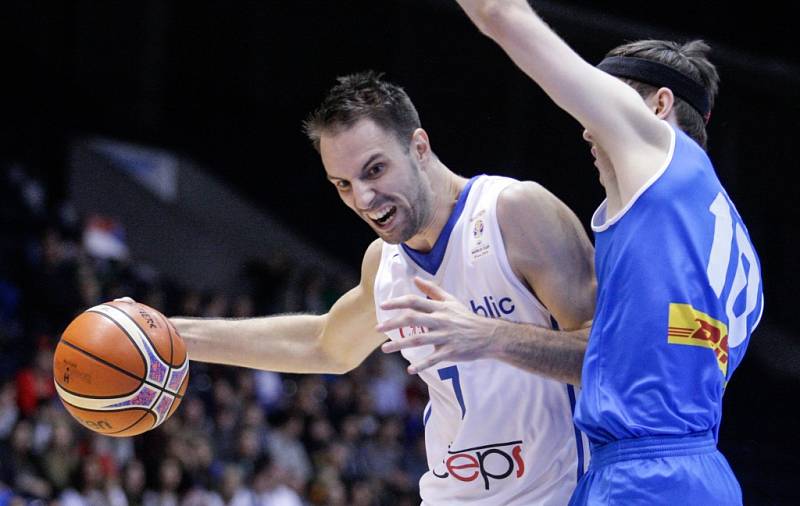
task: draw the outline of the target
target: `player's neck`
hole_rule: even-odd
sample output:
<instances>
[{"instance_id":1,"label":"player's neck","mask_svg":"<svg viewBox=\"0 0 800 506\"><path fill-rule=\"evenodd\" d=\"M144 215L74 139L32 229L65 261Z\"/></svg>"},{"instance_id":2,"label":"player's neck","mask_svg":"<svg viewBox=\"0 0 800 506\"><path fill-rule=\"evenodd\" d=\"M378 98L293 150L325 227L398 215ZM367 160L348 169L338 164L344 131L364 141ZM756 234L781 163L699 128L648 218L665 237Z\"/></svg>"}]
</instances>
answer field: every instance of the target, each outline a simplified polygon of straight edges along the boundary
<instances>
[{"instance_id":1,"label":"player's neck","mask_svg":"<svg viewBox=\"0 0 800 506\"><path fill-rule=\"evenodd\" d=\"M613 167L606 171L600 170L600 181L605 190L606 196L606 212L608 219L614 216L622 209L622 203L619 189L615 173Z\"/></svg>"},{"instance_id":2,"label":"player's neck","mask_svg":"<svg viewBox=\"0 0 800 506\"><path fill-rule=\"evenodd\" d=\"M460 194L467 183L467 179L457 175L437 160L436 165L431 172L433 192L433 200L431 204L431 214L423 225L420 232L406 242L409 247L421 252L427 252L431 250L442 232L454 209Z\"/></svg>"}]
</instances>

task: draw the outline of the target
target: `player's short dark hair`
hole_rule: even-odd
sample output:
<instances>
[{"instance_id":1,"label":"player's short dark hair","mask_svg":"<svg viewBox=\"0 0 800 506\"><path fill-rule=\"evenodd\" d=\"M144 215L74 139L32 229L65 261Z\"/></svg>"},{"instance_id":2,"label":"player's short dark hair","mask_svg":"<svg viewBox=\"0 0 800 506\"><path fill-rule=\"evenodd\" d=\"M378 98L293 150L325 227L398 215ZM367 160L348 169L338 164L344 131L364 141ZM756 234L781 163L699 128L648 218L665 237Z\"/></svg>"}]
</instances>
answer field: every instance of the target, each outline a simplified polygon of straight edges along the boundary
<instances>
[{"instance_id":1,"label":"player's short dark hair","mask_svg":"<svg viewBox=\"0 0 800 506\"><path fill-rule=\"evenodd\" d=\"M714 101L719 85L719 76L715 67L708 58L711 47L702 40L694 40L684 43L660 40L641 40L619 46L608 52L607 56L623 56L640 58L655 61L673 68L702 85L708 96L709 106L713 107ZM676 96L674 108L679 127L705 149L707 144L706 119L697 110L684 100ZM624 79L645 98L659 89L652 85L629 79Z\"/></svg>"},{"instance_id":2,"label":"player's short dark hair","mask_svg":"<svg viewBox=\"0 0 800 506\"><path fill-rule=\"evenodd\" d=\"M421 126L417 111L410 99L402 88L382 79L383 74L371 71L337 77L338 84L331 88L321 104L303 123L304 130L316 150L319 151L320 137L324 132L334 133L351 126L363 119L369 119L385 130L395 135L402 145L408 143L414 131Z\"/></svg>"}]
</instances>

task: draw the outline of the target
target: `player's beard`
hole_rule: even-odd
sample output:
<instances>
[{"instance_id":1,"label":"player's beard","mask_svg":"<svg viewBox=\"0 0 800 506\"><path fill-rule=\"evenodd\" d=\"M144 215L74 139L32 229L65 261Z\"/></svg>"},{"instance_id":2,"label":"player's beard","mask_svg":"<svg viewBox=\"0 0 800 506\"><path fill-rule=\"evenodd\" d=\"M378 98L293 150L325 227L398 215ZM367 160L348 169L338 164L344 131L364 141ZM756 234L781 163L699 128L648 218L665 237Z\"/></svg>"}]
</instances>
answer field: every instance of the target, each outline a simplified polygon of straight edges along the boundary
<instances>
[{"instance_id":1,"label":"player's beard","mask_svg":"<svg viewBox=\"0 0 800 506\"><path fill-rule=\"evenodd\" d=\"M389 199L381 205L388 203L395 206L396 210L393 219L396 220L389 232L373 226L373 230L386 242L390 244L397 244L406 242L416 235L421 232L430 217L433 199L432 193L428 191L427 182L423 180L421 168L410 159L410 177L407 185L402 193L404 198L399 201L395 199Z\"/></svg>"}]
</instances>

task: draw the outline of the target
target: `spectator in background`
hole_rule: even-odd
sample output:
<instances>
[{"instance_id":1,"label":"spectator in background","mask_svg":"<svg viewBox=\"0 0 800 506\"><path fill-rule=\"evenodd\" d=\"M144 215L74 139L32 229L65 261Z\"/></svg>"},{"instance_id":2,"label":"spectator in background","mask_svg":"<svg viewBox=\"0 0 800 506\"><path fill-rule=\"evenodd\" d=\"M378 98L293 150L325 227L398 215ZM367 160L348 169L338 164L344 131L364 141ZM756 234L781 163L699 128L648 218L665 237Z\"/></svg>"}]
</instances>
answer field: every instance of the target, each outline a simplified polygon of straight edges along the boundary
<instances>
[{"instance_id":1,"label":"spectator in background","mask_svg":"<svg viewBox=\"0 0 800 506\"><path fill-rule=\"evenodd\" d=\"M235 318L247 318L255 315L255 306L252 297L246 294L239 294L234 300L231 310L231 316Z\"/></svg>"},{"instance_id":2,"label":"spectator in background","mask_svg":"<svg viewBox=\"0 0 800 506\"><path fill-rule=\"evenodd\" d=\"M77 473L80 466L80 456L78 448L75 444L75 432L73 424L63 417L59 417L54 421L51 438L41 458L43 474L58 494L68 488L73 477Z\"/></svg>"},{"instance_id":3,"label":"spectator in background","mask_svg":"<svg viewBox=\"0 0 800 506\"><path fill-rule=\"evenodd\" d=\"M296 491L291 487L286 485L285 471L274 463L271 457L264 455L255 464L251 487L251 497L230 503L230 506L302 506L303 503Z\"/></svg>"},{"instance_id":4,"label":"spectator in background","mask_svg":"<svg viewBox=\"0 0 800 506\"><path fill-rule=\"evenodd\" d=\"M253 371L254 379L254 390L258 403L263 409L270 410L280 408L283 397L283 382L280 374L272 371L257 370Z\"/></svg>"},{"instance_id":5,"label":"spectator in background","mask_svg":"<svg viewBox=\"0 0 800 506\"><path fill-rule=\"evenodd\" d=\"M261 438L256 428L244 426L240 429L238 433L236 452L232 462L239 467L243 475L249 475L252 473L255 463L264 454L264 449L261 444Z\"/></svg>"},{"instance_id":6,"label":"spectator in background","mask_svg":"<svg viewBox=\"0 0 800 506\"><path fill-rule=\"evenodd\" d=\"M76 296L80 291L78 280L78 267L76 256L78 248L77 244L63 240L59 231L53 226L44 231L39 243L35 258L28 266L29 270L25 277L24 303L29 313L28 319L31 326L30 331L32 335L45 335L54 336L59 334L67 322L82 309L80 298Z\"/></svg>"},{"instance_id":7,"label":"spectator in background","mask_svg":"<svg viewBox=\"0 0 800 506\"><path fill-rule=\"evenodd\" d=\"M40 464L33 451L33 427L30 421L23 419L17 423L12 433L8 447L4 452L6 458L0 459L0 482L6 483L17 493L31 499L51 499L53 488L41 473Z\"/></svg>"},{"instance_id":8,"label":"spectator in background","mask_svg":"<svg viewBox=\"0 0 800 506\"><path fill-rule=\"evenodd\" d=\"M403 426L399 419L395 417L390 417L383 420L378 427L377 438L368 441L362 448L362 452L370 477L382 480L397 490L407 491L414 488L416 484L411 482L403 471L403 465L404 448L401 442Z\"/></svg>"},{"instance_id":9,"label":"spectator in background","mask_svg":"<svg viewBox=\"0 0 800 506\"><path fill-rule=\"evenodd\" d=\"M304 445L309 452L313 455L317 453L326 451L330 442L336 439L337 436L327 416L317 415L309 418L306 424L306 433L303 439Z\"/></svg>"},{"instance_id":10,"label":"spectator in background","mask_svg":"<svg viewBox=\"0 0 800 506\"><path fill-rule=\"evenodd\" d=\"M26 346L7 346L1 341L0 378L19 377L21 381L0 381L0 506L19 500L11 489L30 500L61 501L62 505L214 506L222 503L224 464L214 447L230 433L229 460L250 463L240 472L243 483L230 500L239 503L245 491L257 506L303 504L303 499L326 506L349 505L352 497L370 494L351 490L353 483L370 482L373 472L365 462L356 463L355 448L378 437L379 420L367 412L384 389L371 389L365 366L346 376L308 378L246 369L238 371L194 362L189 390L179 411L160 428L133 439L101 437L77 425L54 399L52 389L52 342L76 312L133 288L145 304L158 308L187 308L178 312L197 315L221 311L218 304L203 305L203 297L164 281L132 260L105 260L90 255L77 239L81 233L66 234L60 225L47 226L40 216L38 224L18 231L36 246L27 257L19 245L6 265L24 265L19 272L34 273L48 261L44 285L27 284L18 292L20 311L3 312L10 320L2 331L17 329ZM307 311L306 304L319 307L318 283L323 284L323 306L329 306L331 284L324 274L314 273L321 281L300 286L298 310ZM254 299L245 293L225 310L228 316L252 317ZM48 301L39 296L51 286L69 295L70 301ZM270 302L286 300L284 282L274 285ZM420 431L401 434L405 446L419 446ZM276 276L281 279L298 268L285 259ZM267 447L279 450L275 461L266 456ZM17 399L18 387L26 413L24 421ZM393 386L393 407L402 404ZM74 307L53 310L50 302ZM380 368L393 371L397 364L383 364ZM417 419L419 413L397 415ZM215 293L208 293L208 300L219 300ZM9 229L0 231L4 240L9 236ZM382 486L386 483L378 480L372 492ZM394 505L397 497L382 502Z\"/></svg>"},{"instance_id":11,"label":"spectator in background","mask_svg":"<svg viewBox=\"0 0 800 506\"><path fill-rule=\"evenodd\" d=\"M8 438L17 422L20 414L16 397L17 391L15 384L9 381L0 383L0 443Z\"/></svg>"},{"instance_id":12,"label":"spectator in background","mask_svg":"<svg viewBox=\"0 0 800 506\"><path fill-rule=\"evenodd\" d=\"M202 312L202 297L200 293L193 290L188 290L182 297L180 305L180 313L188 316L195 317L201 316Z\"/></svg>"},{"instance_id":13,"label":"spectator in background","mask_svg":"<svg viewBox=\"0 0 800 506\"><path fill-rule=\"evenodd\" d=\"M213 383L213 407L215 411L215 430L213 438L215 454L221 461L230 461L234 459L237 441L238 422L242 408L242 403L229 380L225 377L220 377Z\"/></svg>"},{"instance_id":14,"label":"spectator in background","mask_svg":"<svg viewBox=\"0 0 800 506\"><path fill-rule=\"evenodd\" d=\"M122 474L122 488L126 498L127 506L143 506L144 496L146 485L146 479L145 468L141 461L133 459L129 461L123 469Z\"/></svg>"},{"instance_id":15,"label":"spectator in background","mask_svg":"<svg viewBox=\"0 0 800 506\"><path fill-rule=\"evenodd\" d=\"M208 485L204 483L195 482L191 484L189 489L182 495L181 506L223 506L228 503L224 498L226 493L227 487L236 486L235 483L232 484L227 481L224 470L221 482L219 486L220 493L214 490Z\"/></svg>"},{"instance_id":16,"label":"spectator in background","mask_svg":"<svg viewBox=\"0 0 800 506\"><path fill-rule=\"evenodd\" d=\"M62 506L126 506L125 492L113 480L109 480L109 475L105 473L100 459L94 455L90 455L84 458L73 481L73 487L64 491L59 498Z\"/></svg>"},{"instance_id":17,"label":"spectator in background","mask_svg":"<svg viewBox=\"0 0 800 506\"><path fill-rule=\"evenodd\" d=\"M377 487L373 481L357 481L352 485L351 490L350 499L348 503L353 506L373 506L378 500Z\"/></svg>"},{"instance_id":18,"label":"spectator in background","mask_svg":"<svg viewBox=\"0 0 800 506\"><path fill-rule=\"evenodd\" d=\"M210 436L214 429L213 423L209 418L206 412L206 407L202 400L198 397L193 395L187 395L183 400L180 407L183 422L181 431L191 438L197 438Z\"/></svg>"},{"instance_id":19,"label":"spectator in background","mask_svg":"<svg viewBox=\"0 0 800 506\"><path fill-rule=\"evenodd\" d=\"M173 458L165 458L160 463L158 470L158 489L154 491L145 491L143 506L179 506L180 502L180 494L183 483L183 471L180 462Z\"/></svg>"},{"instance_id":20,"label":"spectator in background","mask_svg":"<svg viewBox=\"0 0 800 506\"><path fill-rule=\"evenodd\" d=\"M408 382L408 377L403 366L395 360L385 355L381 355L371 358L368 362L368 368L372 379L368 383L375 413L382 416L396 415L404 412L407 407L405 389Z\"/></svg>"},{"instance_id":21,"label":"spectator in background","mask_svg":"<svg viewBox=\"0 0 800 506\"><path fill-rule=\"evenodd\" d=\"M195 487L199 486L208 489L212 487L217 477L220 475L223 463L216 458L213 445L211 439L207 436L203 436L198 438L186 438L184 446L185 450L182 461L186 475L190 483Z\"/></svg>"},{"instance_id":22,"label":"spectator in background","mask_svg":"<svg viewBox=\"0 0 800 506\"><path fill-rule=\"evenodd\" d=\"M116 477L119 473L119 469L134 457L134 438L119 438L109 437L95 433L91 433L88 442L89 452L98 457L104 470L108 475Z\"/></svg>"},{"instance_id":23,"label":"spectator in background","mask_svg":"<svg viewBox=\"0 0 800 506\"><path fill-rule=\"evenodd\" d=\"M312 467L307 452L299 440L304 430L304 420L299 414L290 414L280 421L269 440L269 455L280 459L274 463L278 468L287 475L290 486L297 491L302 491L312 475Z\"/></svg>"},{"instance_id":24,"label":"spectator in background","mask_svg":"<svg viewBox=\"0 0 800 506\"><path fill-rule=\"evenodd\" d=\"M229 306L227 297L222 294L217 293L210 296L208 302L204 305L203 317L210 318L226 317L228 314Z\"/></svg>"},{"instance_id":25,"label":"spectator in background","mask_svg":"<svg viewBox=\"0 0 800 506\"><path fill-rule=\"evenodd\" d=\"M246 504L246 501L251 498L251 491L244 485L245 476L251 474L244 472L243 467L234 463L229 463L224 466L220 482L220 497L223 503L228 505L241 504Z\"/></svg>"}]
</instances>

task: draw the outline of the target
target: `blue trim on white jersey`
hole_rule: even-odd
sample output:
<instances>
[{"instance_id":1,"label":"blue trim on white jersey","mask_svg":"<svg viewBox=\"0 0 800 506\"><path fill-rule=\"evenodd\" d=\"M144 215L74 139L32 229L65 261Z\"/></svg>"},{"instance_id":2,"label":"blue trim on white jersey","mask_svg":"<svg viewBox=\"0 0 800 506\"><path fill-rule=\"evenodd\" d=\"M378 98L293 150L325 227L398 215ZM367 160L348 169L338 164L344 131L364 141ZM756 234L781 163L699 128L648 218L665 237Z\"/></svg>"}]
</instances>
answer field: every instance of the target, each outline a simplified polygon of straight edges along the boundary
<instances>
[{"instance_id":1,"label":"blue trim on white jersey","mask_svg":"<svg viewBox=\"0 0 800 506\"><path fill-rule=\"evenodd\" d=\"M427 423L432 413L432 406L431 401L429 401L424 411L423 422L423 426L427 425Z\"/></svg>"},{"instance_id":2,"label":"blue trim on white jersey","mask_svg":"<svg viewBox=\"0 0 800 506\"><path fill-rule=\"evenodd\" d=\"M576 436L577 454L578 461L577 470L577 480L580 481L584 473L584 452L583 441L580 430L573 422L573 428ZM574 418L576 400L574 386L567 384L567 391L569 396L571 411Z\"/></svg>"},{"instance_id":3,"label":"blue trim on white jersey","mask_svg":"<svg viewBox=\"0 0 800 506\"><path fill-rule=\"evenodd\" d=\"M573 428L576 439L576 450L578 462L577 469L577 479L579 482L584 473L584 458L585 460L583 439L580 431L573 421ZM576 403L575 386L568 384L566 384L568 396L569 396L570 406L572 417L574 418ZM552 330L560 330L560 326L554 317L550 315Z\"/></svg>"},{"instance_id":4,"label":"blue trim on white jersey","mask_svg":"<svg viewBox=\"0 0 800 506\"><path fill-rule=\"evenodd\" d=\"M475 176L469 180L459 196L455 207L443 229L430 252L424 253L418 251L411 248L404 243L401 246L408 256L420 267L431 275L435 275L443 260L452 230L465 207L465 203L473 183L479 176Z\"/></svg>"}]
</instances>

